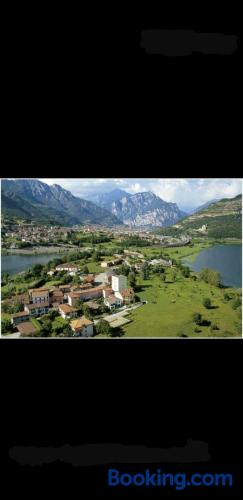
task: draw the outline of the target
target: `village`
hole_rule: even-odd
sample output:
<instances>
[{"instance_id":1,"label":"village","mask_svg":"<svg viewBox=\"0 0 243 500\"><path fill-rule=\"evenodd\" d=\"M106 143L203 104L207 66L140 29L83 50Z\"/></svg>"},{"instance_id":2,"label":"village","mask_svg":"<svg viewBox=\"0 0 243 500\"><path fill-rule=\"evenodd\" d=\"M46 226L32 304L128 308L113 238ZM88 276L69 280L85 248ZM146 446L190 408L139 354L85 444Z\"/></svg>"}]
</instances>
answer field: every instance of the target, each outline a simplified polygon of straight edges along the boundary
<instances>
[{"instance_id":1,"label":"village","mask_svg":"<svg viewBox=\"0 0 243 500\"><path fill-rule=\"evenodd\" d=\"M1 234L1 248L10 251L27 249L30 250L40 246L47 247L54 245L61 248L75 247L75 244L81 246L82 237L87 238L93 234L99 233L108 238L116 238L118 242L130 237L136 237L147 243L166 247L175 246L182 246L188 244L191 238L187 235L183 235L177 238L156 234L151 230L125 226L117 226L112 228L105 226L90 225L80 226L64 227L48 225L38 225L31 223L12 224L6 221L2 223Z\"/></svg>"},{"instance_id":2,"label":"village","mask_svg":"<svg viewBox=\"0 0 243 500\"><path fill-rule=\"evenodd\" d=\"M76 278L76 284L68 283L63 285L30 289L24 294L15 296L14 301L22 304L21 311L11 314L11 323L15 332L13 335L25 337L37 336L42 324L41 320L59 317L66 321L65 326L69 326L69 336L82 337L93 337L98 331L97 325L104 326L108 323L109 328L104 328L104 334L122 326L129 322L127 315L131 310L143 305L136 295L133 287L128 285L128 277L120 273L121 265L141 272L143 264L148 265L144 255L136 251L124 250L123 254L114 254L113 259L105 260L100 263L103 272L83 274L79 265L69 262L57 265L46 273L52 278L59 272L64 277ZM163 259L151 259L148 264L155 266L161 265L167 267L172 267L172 261Z\"/></svg>"}]
</instances>

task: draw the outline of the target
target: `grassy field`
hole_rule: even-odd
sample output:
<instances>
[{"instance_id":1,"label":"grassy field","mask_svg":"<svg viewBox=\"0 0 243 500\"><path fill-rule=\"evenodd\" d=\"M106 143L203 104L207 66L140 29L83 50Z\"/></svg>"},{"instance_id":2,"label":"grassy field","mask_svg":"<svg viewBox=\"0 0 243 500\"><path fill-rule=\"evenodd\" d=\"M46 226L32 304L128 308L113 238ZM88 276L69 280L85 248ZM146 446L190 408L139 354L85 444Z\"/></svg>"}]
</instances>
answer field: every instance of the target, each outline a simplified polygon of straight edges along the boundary
<instances>
[{"instance_id":1,"label":"grassy field","mask_svg":"<svg viewBox=\"0 0 243 500\"><path fill-rule=\"evenodd\" d=\"M141 279L137 281L141 289L136 293L142 300L146 300L149 302L131 313L130 318L133 322L121 328L125 337L179 337L182 335L198 338L215 337L234 337L241 336L240 320L240 312L232 309L231 301L224 303L223 296L226 290L216 288L203 282L195 282L191 279L182 278L178 276L178 280L174 283L162 283L158 277L145 281ZM197 327L201 330L197 333L193 332L196 326L192 319L192 315L195 311L202 314L203 319L212 323L216 323L219 329L212 332L210 330L210 325ZM212 302L213 308L208 310L201 304L204 297L209 297ZM233 297L236 295L236 289L227 289L227 293Z\"/></svg>"},{"instance_id":2,"label":"grassy field","mask_svg":"<svg viewBox=\"0 0 243 500\"><path fill-rule=\"evenodd\" d=\"M242 244L241 240L237 239L218 240L206 238L202 239L198 238L192 240L193 246L187 245L182 247L178 247L166 248L156 246L148 247L142 247L138 249L134 248L134 250L138 250L139 252L143 253L145 257L153 259L155 254L162 253L165 257L178 260L186 258L189 261L194 261L199 253L206 248L208 248L217 244Z\"/></svg>"},{"instance_id":3,"label":"grassy field","mask_svg":"<svg viewBox=\"0 0 243 500\"><path fill-rule=\"evenodd\" d=\"M54 280L47 281L44 286L44 288L48 288L53 286L57 286L61 284L62 282L62 280L60 279L52 279Z\"/></svg>"},{"instance_id":4,"label":"grassy field","mask_svg":"<svg viewBox=\"0 0 243 500\"><path fill-rule=\"evenodd\" d=\"M184 258L193 259L204 249L214 244L210 241L207 241L198 243L191 247L189 245L181 247L167 248L159 247L155 246L151 247L142 247L141 252L148 258L154 258L155 254L162 253L165 257L178 260Z\"/></svg>"},{"instance_id":5,"label":"grassy field","mask_svg":"<svg viewBox=\"0 0 243 500\"><path fill-rule=\"evenodd\" d=\"M40 331L41 327L41 325L37 319L33 317L31 317L30 320L34 327L35 326L37 329L37 331Z\"/></svg>"},{"instance_id":6,"label":"grassy field","mask_svg":"<svg viewBox=\"0 0 243 500\"><path fill-rule=\"evenodd\" d=\"M104 271L104 269L98 264L100 263L93 262L89 262L88 260L87 265L88 268L90 273L100 273Z\"/></svg>"}]
</instances>

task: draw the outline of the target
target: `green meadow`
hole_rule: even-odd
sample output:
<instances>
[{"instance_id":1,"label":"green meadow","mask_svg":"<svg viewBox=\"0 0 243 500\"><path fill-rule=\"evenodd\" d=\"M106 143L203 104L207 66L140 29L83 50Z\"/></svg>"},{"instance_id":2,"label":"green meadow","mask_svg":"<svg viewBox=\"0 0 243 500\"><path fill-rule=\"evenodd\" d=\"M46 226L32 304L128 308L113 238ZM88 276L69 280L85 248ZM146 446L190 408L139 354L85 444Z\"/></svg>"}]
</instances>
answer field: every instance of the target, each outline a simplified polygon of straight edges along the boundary
<instances>
[{"instance_id":1,"label":"green meadow","mask_svg":"<svg viewBox=\"0 0 243 500\"><path fill-rule=\"evenodd\" d=\"M160 278L156 276L151 279L145 281L139 278L137 295L144 301L148 301L148 303L132 312L129 317L132 321L121 329L125 337L184 337L184 336L196 338L241 337L241 313L240 309L236 310L232 309L232 300L238 293L236 289L228 288L227 292L232 299L227 302L224 301L224 294L226 289L217 288L200 281L195 281L191 278L185 278L178 273L177 278L175 282L170 282L170 272L167 272L167 282L162 282ZM205 326L197 326L193 321L192 316L194 312L201 313ZM212 309L206 309L203 305L203 298L210 297L212 304ZM218 329L212 331L210 327L214 323ZM195 332L195 328L199 330Z\"/></svg>"}]
</instances>

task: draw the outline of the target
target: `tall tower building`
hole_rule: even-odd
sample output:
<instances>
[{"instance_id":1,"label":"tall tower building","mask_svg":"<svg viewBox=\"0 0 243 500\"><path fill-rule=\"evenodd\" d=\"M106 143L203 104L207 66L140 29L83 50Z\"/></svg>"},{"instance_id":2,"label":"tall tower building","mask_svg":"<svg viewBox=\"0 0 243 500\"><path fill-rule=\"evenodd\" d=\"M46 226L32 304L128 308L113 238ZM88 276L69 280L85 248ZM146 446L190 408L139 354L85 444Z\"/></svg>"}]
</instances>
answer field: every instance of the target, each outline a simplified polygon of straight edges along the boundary
<instances>
[{"instance_id":1,"label":"tall tower building","mask_svg":"<svg viewBox=\"0 0 243 500\"><path fill-rule=\"evenodd\" d=\"M122 290L127 288L127 277L123 275L119 275L117 276L112 276L112 290L115 292L121 292Z\"/></svg>"}]
</instances>

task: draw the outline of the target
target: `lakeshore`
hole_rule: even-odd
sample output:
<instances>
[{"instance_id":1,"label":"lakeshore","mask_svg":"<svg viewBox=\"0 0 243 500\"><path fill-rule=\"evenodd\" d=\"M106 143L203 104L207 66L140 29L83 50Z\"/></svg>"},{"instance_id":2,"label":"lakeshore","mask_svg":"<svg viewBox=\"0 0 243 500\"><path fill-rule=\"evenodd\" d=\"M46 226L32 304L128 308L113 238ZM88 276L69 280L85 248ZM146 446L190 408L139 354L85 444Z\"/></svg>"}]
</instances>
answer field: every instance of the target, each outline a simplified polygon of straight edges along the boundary
<instances>
[{"instance_id":1,"label":"lakeshore","mask_svg":"<svg viewBox=\"0 0 243 500\"><path fill-rule=\"evenodd\" d=\"M23 255L30 256L35 255L50 254L65 253L73 250L78 248L74 245L72 246L38 246L29 248L13 249L2 249L2 253L1 251L2 256L13 255Z\"/></svg>"},{"instance_id":2,"label":"lakeshore","mask_svg":"<svg viewBox=\"0 0 243 500\"><path fill-rule=\"evenodd\" d=\"M126 312L126 320L112 335L125 338L162 337L182 337L205 338L241 337L241 309L234 309L233 304L240 296L241 288L223 287L218 288L200 280L198 272L191 268L190 277L184 277L178 263L191 266L203 252L216 248L226 248L230 250L231 246L238 247L240 241L230 240L219 242L211 239L209 240L193 240L191 244L183 247L161 248L150 246L137 248L132 246L131 251L139 251L147 262L151 262L161 252L164 258L170 259L174 262L172 266L164 270L165 281L161 280L161 275L157 273L156 269L150 269L149 277L144 279L139 271L136 275L136 294L142 306ZM34 279L26 281L23 272L15 275L11 275L9 283L2 287L2 293L6 293L14 286L17 294L36 286ZM52 258L60 257L60 253L56 254L50 252L43 255L13 255L3 256L2 259L13 259L13 261L26 259L26 268L30 268L30 261L36 264L39 259L44 258L43 263L47 264ZM92 252L88 257L82 258L82 249L78 260L73 260L72 263L78 266L87 265L90 273L98 274L102 272L101 262L95 262ZM63 277L59 276L45 277L45 288L50 290L61 285ZM192 316L196 311L203 316L203 325L198 328L193 324ZM213 306L207 311L203 305L204 297L210 297ZM106 251L108 246L111 252L115 241L99 247L101 252ZM3 313L3 320L11 319L9 314ZM95 338L108 338L103 334L97 334ZM210 328L213 324L215 329Z\"/></svg>"}]
</instances>

